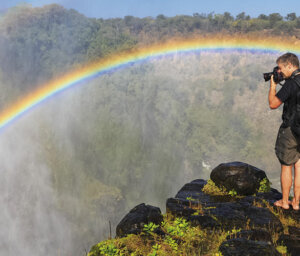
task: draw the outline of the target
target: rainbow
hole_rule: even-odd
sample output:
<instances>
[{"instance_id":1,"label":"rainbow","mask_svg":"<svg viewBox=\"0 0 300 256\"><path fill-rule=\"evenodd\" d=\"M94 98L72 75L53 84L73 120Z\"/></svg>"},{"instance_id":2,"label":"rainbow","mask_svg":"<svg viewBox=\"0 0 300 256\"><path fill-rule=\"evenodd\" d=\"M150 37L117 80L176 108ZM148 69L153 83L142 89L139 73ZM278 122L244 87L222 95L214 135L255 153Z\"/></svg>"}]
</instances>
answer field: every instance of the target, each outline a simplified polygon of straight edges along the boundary
<instances>
[{"instance_id":1,"label":"rainbow","mask_svg":"<svg viewBox=\"0 0 300 256\"><path fill-rule=\"evenodd\" d=\"M80 67L48 82L29 94L25 96L0 113L0 130L25 113L40 103L66 89L86 80L129 64L161 56L183 52L221 50L225 50L230 49L246 51L255 51L266 53L280 53L290 51L296 54L300 54L300 42L294 38L293 40L284 40L272 37L260 38L237 36L232 36L216 35L214 36L206 36L194 38L174 39L165 42L143 47L129 51L111 55L96 62L83 65Z\"/></svg>"}]
</instances>

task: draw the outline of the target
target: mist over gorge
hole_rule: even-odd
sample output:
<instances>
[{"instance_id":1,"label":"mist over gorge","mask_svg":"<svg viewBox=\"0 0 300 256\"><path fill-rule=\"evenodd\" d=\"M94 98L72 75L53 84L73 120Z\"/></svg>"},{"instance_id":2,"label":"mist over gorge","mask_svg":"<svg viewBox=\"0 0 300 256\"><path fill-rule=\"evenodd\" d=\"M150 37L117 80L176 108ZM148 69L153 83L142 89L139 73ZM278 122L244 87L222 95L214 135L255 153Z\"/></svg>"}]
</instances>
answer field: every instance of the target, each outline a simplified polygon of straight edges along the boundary
<instances>
[{"instance_id":1,"label":"mist over gorge","mask_svg":"<svg viewBox=\"0 0 300 256\"><path fill-rule=\"evenodd\" d=\"M3 172L0 200L3 210L0 214L0 222L6 227L1 230L1 254L45 255L82 255L96 242L109 236L109 220L114 228L124 214L135 205L142 202L155 205L165 210L165 199L176 192L182 184L196 178L207 178L212 168L222 162L243 161L265 170L273 183L273 187L278 188L280 166L274 154L274 145L282 110L270 111L267 100L268 84L263 81L262 73L273 70L277 54L229 50L223 51L194 52L187 54L179 53L175 55L157 58L112 72L73 87L41 104L2 131L0 135L0 168ZM105 56L113 51L127 49L148 38L136 27L139 36L135 37L124 24L132 22L132 18L108 21L88 19L79 14L55 5L47 8L32 8L30 15L23 13L25 21L20 24L20 15L14 17L14 11L1 19L1 48L8 50L2 52L0 58L6 65L1 64L1 106L5 106L37 87L41 83L90 58ZM115 24L123 24L120 34L116 34ZM46 22L37 26L35 19ZM151 33L157 34L154 28Z\"/></svg>"}]
</instances>

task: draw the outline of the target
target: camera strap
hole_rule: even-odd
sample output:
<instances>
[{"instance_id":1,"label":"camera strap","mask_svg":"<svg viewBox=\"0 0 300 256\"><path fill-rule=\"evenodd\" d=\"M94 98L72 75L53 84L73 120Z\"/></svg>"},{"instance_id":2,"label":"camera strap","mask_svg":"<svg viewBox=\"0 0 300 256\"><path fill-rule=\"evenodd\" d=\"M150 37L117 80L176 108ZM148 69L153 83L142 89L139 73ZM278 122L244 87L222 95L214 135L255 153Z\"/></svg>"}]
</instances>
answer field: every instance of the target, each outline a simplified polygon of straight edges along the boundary
<instances>
[{"instance_id":1,"label":"camera strap","mask_svg":"<svg viewBox=\"0 0 300 256\"><path fill-rule=\"evenodd\" d=\"M296 74L297 76L299 72L300 74L300 69L298 69L294 71L291 75L291 79L294 79L296 76Z\"/></svg>"}]
</instances>

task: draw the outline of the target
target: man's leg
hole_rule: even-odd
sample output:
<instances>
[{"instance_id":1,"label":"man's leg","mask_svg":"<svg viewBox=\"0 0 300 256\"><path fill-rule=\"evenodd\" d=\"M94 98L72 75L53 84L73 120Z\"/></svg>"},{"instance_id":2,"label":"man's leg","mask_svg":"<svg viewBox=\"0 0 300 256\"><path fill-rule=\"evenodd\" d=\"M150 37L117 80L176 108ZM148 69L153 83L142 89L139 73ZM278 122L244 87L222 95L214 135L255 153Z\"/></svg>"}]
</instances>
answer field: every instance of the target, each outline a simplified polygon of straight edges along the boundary
<instances>
[{"instance_id":1,"label":"man's leg","mask_svg":"<svg viewBox=\"0 0 300 256\"><path fill-rule=\"evenodd\" d=\"M297 210L299 209L300 191L300 159L296 162L295 166L294 183L294 194L293 205L293 209Z\"/></svg>"},{"instance_id":2,"label":"man's leg","mask_svg":"<svg viewBox=\"0 0 300 256\"><path fill-rule=\"evenodd\" d=\"M282 196L282 200L280 200L274 203L277 206L279 206L285 209L289 209L289 203L290 205L289 198L290 191L292 184L292 169L293 165L288 166L286 165L281 165L281 182Z\"/></svg>"}]
</instances>

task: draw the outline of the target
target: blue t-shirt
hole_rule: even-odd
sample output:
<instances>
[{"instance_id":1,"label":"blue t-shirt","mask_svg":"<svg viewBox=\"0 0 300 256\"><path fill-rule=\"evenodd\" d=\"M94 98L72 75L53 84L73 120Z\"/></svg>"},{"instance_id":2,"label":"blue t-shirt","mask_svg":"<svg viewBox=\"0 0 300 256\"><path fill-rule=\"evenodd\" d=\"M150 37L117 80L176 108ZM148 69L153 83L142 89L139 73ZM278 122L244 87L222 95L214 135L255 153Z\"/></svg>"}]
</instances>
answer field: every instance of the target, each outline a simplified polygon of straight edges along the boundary
<instances>
[{"instance_id":1,"label":"blue t-shirt","mask_svg":"<svg viewBox=\"0 0 300 256\"><path fill-rule=\"evenodd\" d=\"M283 122L281 126L282 127L286 127L284 128L291 126L292 121L294 117L296 111L297 99L297 94L300 89L296 82L292 79L287 79L282 87L276 94L277 97L284 103L282 117ZM300 75L293 79L297 79L300 83Z\"/></svg>"}]
</instances>

